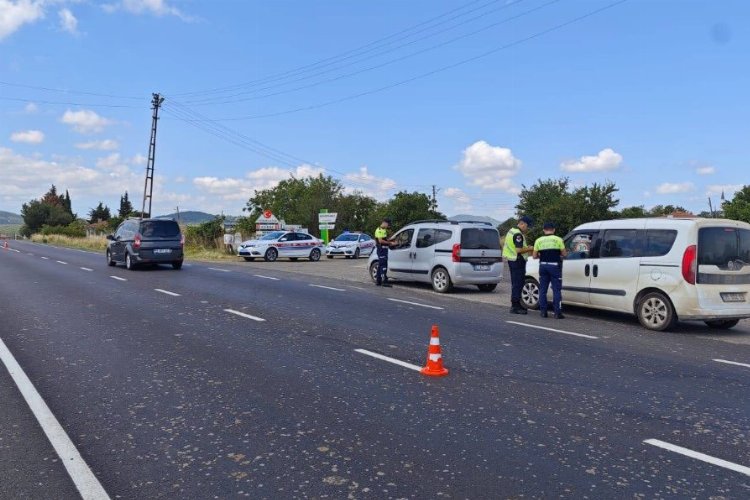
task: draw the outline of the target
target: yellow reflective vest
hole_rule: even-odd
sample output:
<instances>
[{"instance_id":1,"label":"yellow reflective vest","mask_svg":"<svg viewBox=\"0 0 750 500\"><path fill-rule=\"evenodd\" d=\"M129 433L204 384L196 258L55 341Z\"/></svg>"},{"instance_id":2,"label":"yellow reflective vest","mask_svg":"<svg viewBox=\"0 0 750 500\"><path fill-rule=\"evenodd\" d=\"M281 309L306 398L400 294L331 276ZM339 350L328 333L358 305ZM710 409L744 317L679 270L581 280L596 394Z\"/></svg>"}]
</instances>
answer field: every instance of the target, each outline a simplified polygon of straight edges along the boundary
<instances>
[{"instance_id":1,"label":"yellow reflective vest","mask_svg":"<svg viewBox=\"0 0 750 500\"><path fill-rule=\"evenodd\" d=\"M516 227L509 230L505 237L503 251L503 256L506 260L513 261L517 260L518 256L518 249L528 246L527 245L525 236L518 227ZM524 254L520 254L524 260L528 257Z\"/></svg>"}]
</instances>

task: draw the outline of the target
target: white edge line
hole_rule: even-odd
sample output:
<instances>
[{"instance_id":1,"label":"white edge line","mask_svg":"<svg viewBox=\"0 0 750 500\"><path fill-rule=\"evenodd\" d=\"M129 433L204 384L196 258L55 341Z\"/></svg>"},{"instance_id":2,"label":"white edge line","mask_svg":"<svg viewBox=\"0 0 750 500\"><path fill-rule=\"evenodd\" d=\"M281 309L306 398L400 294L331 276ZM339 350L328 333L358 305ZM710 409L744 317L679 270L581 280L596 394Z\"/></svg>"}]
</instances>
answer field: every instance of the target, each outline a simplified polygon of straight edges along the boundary
<instances>
[{"instance_id":1,"label":"white edge line","mask_svg":"<svg viewBox=\"0 0 750 500\"><path fill-rule=\"evenodd\" d=\"M55 262L65 265L69 264L68 263L63 261L58 260Z\"/></svg>"},{"instance_id":2,"label":"white edge line","mask_svg":"<svg viewBox=\"0 0 750 500\"><path fill-rule=\"evenodd\" d=\"M86 267L85 267L80 267L81 270L92 272L94 270Z\"/></svg>"},{"instance_id":3,"label":"white edge line","mask_svg":"<svg viewBox=\"0 0 750 500\"><path fill-rule=\"evenodd\" d=\"M230 309L224 309L224 311L239 316L256 321L260 322L264 322L266 320L265 319L247 314L242 312Z\"/></svg>"},{"instance_id":4,"label":"white edge line","mask_svg":"<svg viewBox=\"0 0 750 500\"><path fill-rule=\"evenodd\" d=\"M344 289L337 288L326 286L313 284L309 284L309 286L314 287L331 290L336 291L342 291L340 292L347 291Z\"/></svg>"},{"instance_id":5,"label":"white edge line","mask_svg":"<svg viewBox=\"0 0 750 500\"><path fill-rule=\"evenodd\" d=\"M48 260L49 260L49 258L44 256L42 256L41 259Z\"/></svg>"},{"instance_id":6,"label":"white edge line","mask_svg":"<svg viewBox=\"0 0 750 500\"><path fill-rule=\"evenodd\" d=\"M281 279L277 278L268 276L255 274L254 276L259 278L271 280L275 280L277 281Z\"/></svg>"},{"instance_id":7,"label":"white edge line","mask_svg":"<svg viewBox=\"0 0 750 500\"><path fill-rule=\"evenodd\" d=\"M127 279L112 275L109 277L119 281L127 281Z\"/></svg>"},{"instance_id":8,"label":"white edge line","mask_svg":"<svg viewBox=\"0 0 750 500\"><path fill-rule=\"evenodd\" d=\"M166 290L162 289L156 288L154 290L160 293L162 293L168 295L177 297L181 296L180 294Z\"/></svg>"},{"instance_id":9,"label":"white edge line","mask_svg":"<svg viewBox=\"0 0 750 500\"><path fill-rule=\"evenodd\" d=\"M669 451L670 451L692 458L737 472L745 475L750 476L750 468L708 455L662 441L655 439L648 439L643 442Z\"/></svg>"},{"instance_id":10,"label":"white edge line","mask_svg":"<svg viewBox=\"0 0 750 500\"><path fill-rule=\"evenodd\" d=\"M439 310L443 310L444 308L442 307L425 304L414 302L398 299L392 298L388 298L389 301L408 304L412 305Z\"/></svg>"},{"instance_id":11,"label":"white edge line","mask_svg":"<svg viewBox=\"0 0 750 500\"><path fill-rule=\"evenodd\" d=\"M106 499L110 498L99 481L85 462L65 431L29 379L3 341L0 338L0 358L11 376L28 405L62 462L82 498L87 499Z\"/></svg>"},{"instance_id":12,"label":"white edge line","mask_svg":"<svg viewBox=\"0 0 750 500\"><path fill-rule=\"evenodd\" d=\"M555 332L584 338L591 339L598 339L599 337L584 334L562 330L546 327L524 323L512 321L506 321L506 323L533 328Z\"/></svg>"},{"instance_id":13,"label":"white edge line","mask_svg":"<svg viewBox=\"0 0 750 500\"><path fill-rule=\"evenodd\" d=\"M211 267L208 268L208 269L216 271L225 272L230 272L230 270L217 268Z\"/></svg>"},{"instance_id":14,"label":"white edge line","mask_svg":"<svg viewBox=\"0 0 750 500\"><path fill-rule=\"evenodd\" d=\"M713 359L713 361L720 363L745 367L750 368L750 364L743 363L726 360L720 359Z\"/></svg>"},{"instance_id":15,"label":"white edge line","mask_svg":"<svg viewBox=\"0 0 750 500\"><path fill-rule=\"evenodd\" d=\"M363 349L355 349L355 352L366 355L385 361L404 367L410 369L417 371L421 371L422 367L415 365L393 358L377 353L373 352Z\"/></svg>"}]
</instances>

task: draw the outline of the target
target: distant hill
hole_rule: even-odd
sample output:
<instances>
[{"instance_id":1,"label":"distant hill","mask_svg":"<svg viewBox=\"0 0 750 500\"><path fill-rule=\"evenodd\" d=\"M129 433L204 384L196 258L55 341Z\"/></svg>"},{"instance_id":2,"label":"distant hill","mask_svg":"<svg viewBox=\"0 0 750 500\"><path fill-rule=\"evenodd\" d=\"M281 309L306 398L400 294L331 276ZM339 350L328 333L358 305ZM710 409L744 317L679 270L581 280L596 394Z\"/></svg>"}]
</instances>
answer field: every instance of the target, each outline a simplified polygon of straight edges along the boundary
<instances>
[{"instance_id":1,"label":"distant hill","mask_svg":"<svg viewBox=\"0 0 750 500\"><path fill-rule=\"evenodd\" d=\"M448 220L455 221L468 221L487 222L491 223L495 227L499 226L502 222L495 219L487 216L483 216L463 214L455 215L447 218Z\"/></svg>"},{"instance_id":2,"label":"distant hill","mask_svg":"<svg viewBox=\"0 0 750 500\"><path fill-rule=\"evenodd\" d=\"M215 219L218 216L200 211L180 211L179 216L179 222L183 224L201 224ZM161 215L159 217L171 218L178 219L178 215L176 212L171 214ZM233 216L225 216L225 221L231 221L237 218Z\"/></svg>"},{"instance_id":3,"label":"distant hill","mask_svg":"<svg viewBox=\"0 0 750 500\"><path fill-rule=\"evenodd\" d=\"M23 220L21 216L10 212L0 211L0 224L9 224L18 225L23 224Z\"/></svg>"}]
</instances>

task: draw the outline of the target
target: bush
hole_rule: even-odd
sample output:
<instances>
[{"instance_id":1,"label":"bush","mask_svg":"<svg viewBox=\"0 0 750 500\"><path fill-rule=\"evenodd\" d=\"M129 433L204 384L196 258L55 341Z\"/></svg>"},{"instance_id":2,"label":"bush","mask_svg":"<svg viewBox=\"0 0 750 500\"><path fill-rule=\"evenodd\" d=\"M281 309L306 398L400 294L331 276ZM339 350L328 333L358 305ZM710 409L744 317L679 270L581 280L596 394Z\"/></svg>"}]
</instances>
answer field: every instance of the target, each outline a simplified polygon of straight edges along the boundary
<instances>
[{"instance_id":1,"label":"bush","mask_svg":"<svg viewBox=\"0 0 750 500\"><path fill-rule=\"evenodd\" d=\"M84 221L77 220L65 226L56 226L44 225L41 230L41 234L45 236L53 235L61 235L76 238L81 238L86 237L86 225Z\"/></svg>"},{"instance_id":2,"label":"bush","mask_svg":"<svg viewBox=\"0 0 750 500\"><path fill-rule=\"evenodd\" d=\"M217 239L223 240L224 230L222 217L216 217L215 219L195 226L189 226L184 230L186 246L209 248L218 248L217 243Z\"/></svg>"}]
</instances>

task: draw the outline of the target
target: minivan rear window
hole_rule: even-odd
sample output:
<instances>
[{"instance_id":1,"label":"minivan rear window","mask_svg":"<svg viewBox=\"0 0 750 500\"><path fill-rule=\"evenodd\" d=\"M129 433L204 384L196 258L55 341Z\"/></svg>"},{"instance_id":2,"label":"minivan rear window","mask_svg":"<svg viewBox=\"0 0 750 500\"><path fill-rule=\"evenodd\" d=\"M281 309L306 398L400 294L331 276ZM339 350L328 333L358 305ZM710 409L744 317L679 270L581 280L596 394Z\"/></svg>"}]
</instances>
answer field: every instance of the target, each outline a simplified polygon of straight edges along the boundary
<instances>
[{"instance_id":1,"label":"minivan rear window","mask_svg":"<svg viewBox=\"0 0 750 500\"><path fill-rule=\"evenodd\" d=\"M461 249L483 249L500 250L500 245L499 234L497 230L493 228L464 228L461 232Z\"/></svg>"},{"instance_id":2,"label":"minivan rear window","mask_svg":"<svg viewBox=\"0 0 750 500\"><path fill-rule=\"evenodd\" d=\"M670 251L675 241L677 234L676 230L650 229L645 231L645 238L642 256L647 257L654 257L667 255Z\"/></svg>"},{"instance_id":3,"label":"minivan rear window","mask_svg":"<svg viewBox=\"0 0 750 500\"><path fill-rule=\"evenodd\" d=\"M166 221L143 221L140 225L140 234L145 238L153 237L168 238L176 238L180 236L180 229L177 223L174 221L164 220Z\"/></svg>"},{"instance_id":4,"label":"minivan rear window","mask_svg":"<svg viewBox=\"0 0 750 500\"><path fill-rule=\"evenodd\" d=\"M750 230L727 227L700 228L698 238L698 265L714 265L721 269L736 269L750 264Z\"/></svg>"}]
</instances>

